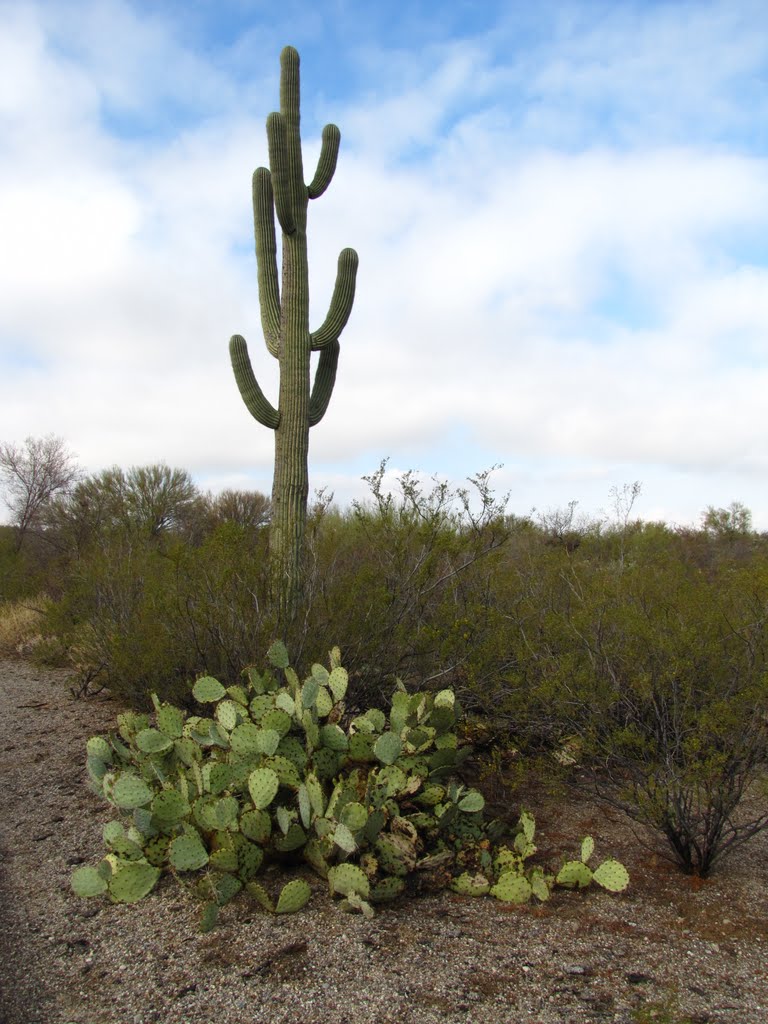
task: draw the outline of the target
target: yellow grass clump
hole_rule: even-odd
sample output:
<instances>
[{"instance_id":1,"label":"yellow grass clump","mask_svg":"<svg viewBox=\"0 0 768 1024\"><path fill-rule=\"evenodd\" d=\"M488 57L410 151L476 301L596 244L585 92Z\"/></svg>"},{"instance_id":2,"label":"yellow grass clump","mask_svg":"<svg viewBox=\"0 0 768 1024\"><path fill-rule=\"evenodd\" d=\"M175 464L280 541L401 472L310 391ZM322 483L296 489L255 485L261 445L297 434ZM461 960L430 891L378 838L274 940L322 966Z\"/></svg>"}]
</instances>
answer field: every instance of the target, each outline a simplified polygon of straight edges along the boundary
<instances>
[{"instance_id":1,"label":"yellow grass clump","mask_svg":"<svg viewBox=\"0 0 768 1024\"><path fill-rule=\"evenodd\" d=\"M18 655L30 652L40 635L41 624L48 598L42 595L38 597L24 600L0 602L0 655Z\"/></svg>"}]
</instances>

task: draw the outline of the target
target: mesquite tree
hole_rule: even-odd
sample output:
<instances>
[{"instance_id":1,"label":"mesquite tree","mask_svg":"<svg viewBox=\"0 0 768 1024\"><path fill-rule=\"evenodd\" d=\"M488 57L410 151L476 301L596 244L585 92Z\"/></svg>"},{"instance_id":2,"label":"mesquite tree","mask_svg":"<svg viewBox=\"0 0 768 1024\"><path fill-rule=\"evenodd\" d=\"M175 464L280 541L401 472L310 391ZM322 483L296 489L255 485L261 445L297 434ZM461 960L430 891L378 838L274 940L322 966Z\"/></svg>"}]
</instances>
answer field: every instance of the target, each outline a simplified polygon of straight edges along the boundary
<instances>
[{"instance_id":1,"label":"mesquite tree","mask_svg":"<svg viewBox=\"0 0 768 1024\"><path fill-rule=\"evenodd\" d=\"M337 277L328 313L320 328L310 332L307 245L307 210L309 200L317 198L327 189L335 170L340 140L339 128L329 123L323 130L321 151L315 175L309 186L304 183L300 133L299 54L288 46L281 52L280 109L267 117L269 168L259 167L253 174L253 210L261 321L267 349L278 360L280 369L279 398L277 409L266 399L254 375L244 338L235 334L230 341L231 360L240 393L249 411L262 424L275 432L275 448L270 549L276 595L281 613L291 615L300 592L301 558L307 511L309 431L326 413L335 381L341 335L353 305L358 258L354 250L347 248L339 255ZM278 281L275 212L282 232L282 284ZM312 385L311 379L311 353L320 352Z\"/></svg>"}]
</instances>

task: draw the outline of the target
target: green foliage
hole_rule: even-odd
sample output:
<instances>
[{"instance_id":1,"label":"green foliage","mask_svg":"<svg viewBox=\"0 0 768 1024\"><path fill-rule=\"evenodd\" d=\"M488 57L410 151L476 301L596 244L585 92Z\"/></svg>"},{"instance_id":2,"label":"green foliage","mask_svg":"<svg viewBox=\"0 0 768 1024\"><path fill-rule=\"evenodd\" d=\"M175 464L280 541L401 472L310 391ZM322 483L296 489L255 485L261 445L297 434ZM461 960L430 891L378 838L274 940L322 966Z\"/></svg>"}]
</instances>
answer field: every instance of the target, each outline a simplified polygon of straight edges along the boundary
<instances>
[{"instance_id":1,"label":"green foliage","mask_svg":"<svg viewBox=\"0 0 768 1024\"><path fill-rule=\"evenodd\" d=\"M522 814L511 846L492 846L504 832L502 824L483 818L484 798L452 777L470 749L459 745L456 729L460 708L450 689L438 693L394 691L388 715L375 708L342 722L348 678L337 648L330 653L328 669L316 663L303 683L291 666L284 643L271 645L267 656L273 671L246 670L240 683L227 688L210 676L199 678L192 689L203 715L188 715L154 697L155 725L146 714L127 713L118 718L118 733L87 741L88 771L94 786L123 816L104 828L108 853L97 868L81 868L73 874L72 887L81 897L107 894L116 902L134 902L150 892L165 870L180 879L196 875L188 885L207 902L200 926L212 928L217 910L244 889L271 913L299 911L309 899L309 888L303 880L288 881L276 901L255 877L268 861L294 862L298 854L328 881L330 892L344 897L342 908L371 916L372 904L396 898L415 875L430 875L468 895L489 891L502 900L546 899L552 883L570 884L570 878L555 878L524 862L535 853L533 817ZM590 878L617 892L629 881L620 865L606 861ZM594 846L586 839L582 845L583 870ZM355 752L354 737L369 737L372 743Z\"/></svg>"},{"instance_id":2,"label":"green foliage","mask_svg":"<svg viewBox=\"0 0 768 1024\"><path fill-rule=\"evenodd\" d=\"M733 849L768 824L768 815L741 816L742 798L766 764L768 538L749 531L749 512L737 504L708 514L701 530L682 530L630 520L638 485L613 492L615 521L607 525L576 520L574 506L530 520L507 516L481 473L465 491L406 472L389 491L384 464L369 479L371 499L341 513L321 495L309 516L303 569L306 602L285 638L298 660L333 635L341 641L357 704L385 710L396 677L412 689L448 686L495 741L514 751L519 775L547 766L565 778L575 762L593 775L603 795L663 836L684 870L706 875ZM182 473L148 466L143 471L114 469L84 480L52 502L16 552L13 532L0 530L0 581L8 593L49 593L35 652L67 652L83 690L105 684L135 705L148 707L151 693L189 708L188 678L211 675L225 687L238 683L240 667L275 635L266 532L258 524L263 495L223 502L185 491ZM397 757L396 741L362 725L346 738L326 727L315 769L323 786L334 776L338 754L375 766ZM331 681L312 673L302 700L324 720L339 697ZM232 741L269 757L271 726L257 737L246 727ZM219 710L225 729L232 703Z\"/></svg>"}]
</instances>

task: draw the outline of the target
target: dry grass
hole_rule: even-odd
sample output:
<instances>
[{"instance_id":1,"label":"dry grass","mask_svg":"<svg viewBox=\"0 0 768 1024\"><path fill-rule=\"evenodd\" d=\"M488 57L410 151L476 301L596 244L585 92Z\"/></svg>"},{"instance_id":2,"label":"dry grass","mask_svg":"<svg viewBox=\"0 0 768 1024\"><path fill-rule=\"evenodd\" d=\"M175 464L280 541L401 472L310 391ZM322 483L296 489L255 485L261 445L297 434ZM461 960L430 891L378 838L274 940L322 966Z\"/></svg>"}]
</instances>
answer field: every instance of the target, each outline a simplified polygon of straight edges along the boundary
<instances>
[{"instance_id":1,"label":"dry grass","mask_svg":"<svg viewBox=\"0 0 768 1024\"><path fill-rule=\"evenodd\" d=\"M44 595L39 595L35 598L16 601L7 601L0 603L0 655L13 656L30 653L40 636L41 624L49 599Z\"/></svg>"}]
</instances>

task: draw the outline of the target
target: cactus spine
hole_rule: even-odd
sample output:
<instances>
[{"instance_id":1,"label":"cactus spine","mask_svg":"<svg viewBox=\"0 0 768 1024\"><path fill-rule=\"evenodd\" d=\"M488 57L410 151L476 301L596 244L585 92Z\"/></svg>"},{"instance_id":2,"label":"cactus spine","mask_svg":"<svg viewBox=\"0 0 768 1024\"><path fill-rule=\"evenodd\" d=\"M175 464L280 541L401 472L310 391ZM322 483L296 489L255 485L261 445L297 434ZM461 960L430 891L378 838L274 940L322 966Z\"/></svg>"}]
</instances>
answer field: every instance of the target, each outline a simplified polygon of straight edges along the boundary
<instances>
[{"instance_id":1,"label":"cactus spine","mask_svg":"<svg viewBox=\"0 0 768 1024\"><path fill-rule=\"evenodd\" d=\"M328 406L335 381L341 334L353 305L358 257L353 249L344 249L339 256L335 287L326 319L318 329L310 333L307 245L307 211L309 199L319 198L330 184L336 165L341 134L334 124L323 129L321 151L315 175L309 186L304 183L300 133L299 54L288 46L281 52L280 111L268 115L267 132L270 169L259 167L253 175L253 207L259 295L263 333L268 351L280 362L279 402L276 409L266 398L255 377L244 338L236 334L230 340L230 354L236 381L246 406L257 421L275 432L275 447L270 548L276 594L280 613L290 617L300 592L301 556L307 511L309 429L321 420ZM282 287L278 282L275 212L282 232ZM310 390L311 352L319 351L319 361Z\"/></svg>"}]
</instances>

